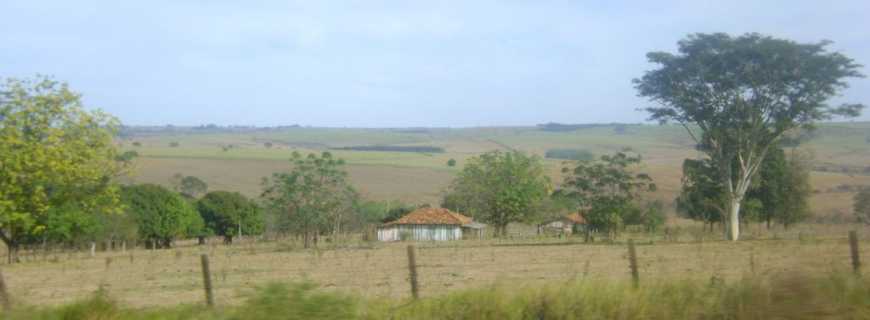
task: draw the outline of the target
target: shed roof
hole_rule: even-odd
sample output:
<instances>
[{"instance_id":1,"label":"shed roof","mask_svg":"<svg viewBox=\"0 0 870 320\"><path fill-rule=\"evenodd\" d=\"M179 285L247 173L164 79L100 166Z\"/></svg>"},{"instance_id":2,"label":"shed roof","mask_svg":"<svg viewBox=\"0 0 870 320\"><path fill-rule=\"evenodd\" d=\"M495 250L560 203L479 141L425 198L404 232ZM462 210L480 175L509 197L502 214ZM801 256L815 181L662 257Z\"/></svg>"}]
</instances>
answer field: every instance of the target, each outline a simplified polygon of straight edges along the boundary
<instances>
[{"instance_id":1,"label":"shed roof","mask_svg":"<svg viewBox=\"0 0 870 320\"><path fill-rule=\"evenodd\" d=\"M473 222L471 218L458 213L453 212L447 209L441 208L421 208L407 214L399 219L385 224L385 226L394 225L466 225Z\"/></svg>"},{"instance_id":2,"label":"shed roof","mask_svg":"<svg viewBox=\"0 0 870 320\"><path fill-rule=\"evenodd\" d=\"M579 213L576 212L565 216L565 219L570 221L576 224L586 224L586 221L584 217Z\"/></svg>"}]
</instances>

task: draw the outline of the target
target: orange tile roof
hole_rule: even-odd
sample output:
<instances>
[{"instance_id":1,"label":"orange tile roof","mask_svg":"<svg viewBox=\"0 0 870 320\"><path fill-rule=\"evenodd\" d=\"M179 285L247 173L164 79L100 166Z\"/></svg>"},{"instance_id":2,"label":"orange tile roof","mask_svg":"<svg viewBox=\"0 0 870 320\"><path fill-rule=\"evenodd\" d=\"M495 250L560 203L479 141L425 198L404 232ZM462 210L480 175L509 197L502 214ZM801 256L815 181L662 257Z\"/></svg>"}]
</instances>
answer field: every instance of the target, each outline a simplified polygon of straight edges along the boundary
<instances>
[{"instance_id":1,"label":"orange tile roof","mask_svg":"<svg viewBox=\"0 0 870 320\"><path fill-rule=\"evenodd\" d=\"M566 216L564 217L568 220L576 224L585 224L586 222L584 216L579 213L573 213Z\"/></svg>"},{"instance_id":2,"label":"orange tile roof","mask_svg":"<svg viewBox=\"0 0 870 320\"><path fill-rule=\"evenodd\" d=\"M463 225L471 223L472 219L461 214L453 212L447 209L441 208L433 208L421 208L409 213L397 220L384 224L387 225L395 225L400 224L404 225L415 224L424 225L428 224L447 225Z\"/></svg>"}]
</instances>

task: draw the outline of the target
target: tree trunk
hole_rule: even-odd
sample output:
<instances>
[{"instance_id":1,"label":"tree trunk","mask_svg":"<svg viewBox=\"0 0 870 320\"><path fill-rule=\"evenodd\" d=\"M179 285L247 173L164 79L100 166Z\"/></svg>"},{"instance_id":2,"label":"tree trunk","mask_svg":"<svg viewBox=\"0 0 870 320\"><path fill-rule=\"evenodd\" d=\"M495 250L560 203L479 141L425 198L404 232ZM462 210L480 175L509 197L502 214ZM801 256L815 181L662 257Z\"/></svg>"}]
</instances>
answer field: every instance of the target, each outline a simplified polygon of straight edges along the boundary
<instances>
[{"instance_id":1,"label":"tree trunk","mask_svg":"<svg viewBox=\"0 0 870 320\"><path fill-rule=\"evenodd\" d=\"M303 233L303 247L306 249L310 248L310 239L309 234L307 231Z\"/></svg>"},{"instance_id":2,"label":"tree trunk","mask_svg":"<svg viewBox=\"0 0 870 320\"><path fill-rule=\"evenodd\" d=\"M739 216L742 199L738 197L732 197L730 200L730 204L729 223L727 224L728 240L735 241L739 240L740 230L740 221Z\"/></svg>"},{"instance_id":3,"label":"tree trunk","mask_svg":"<svg viewBox=\"0 0 870 320\"><path fill-rule=\"evenodd\" d=\"M585 232L584 243L588 243L590 242L591 230L590 230L591 228L587 225L584 229Z\"/></svg>"},{"instance_id":4,"label":"tree trunk","mask_svg":"<svg viewBox=\"0 0 870 320\"><path fill-rule=\"evenodd\" d=\"M19 253L20 246L18 244L14 243L10 244L11 243L6 243L7 247L7 261L10 265L11 264L20 262Z\"/></svg>"}]
</instances>

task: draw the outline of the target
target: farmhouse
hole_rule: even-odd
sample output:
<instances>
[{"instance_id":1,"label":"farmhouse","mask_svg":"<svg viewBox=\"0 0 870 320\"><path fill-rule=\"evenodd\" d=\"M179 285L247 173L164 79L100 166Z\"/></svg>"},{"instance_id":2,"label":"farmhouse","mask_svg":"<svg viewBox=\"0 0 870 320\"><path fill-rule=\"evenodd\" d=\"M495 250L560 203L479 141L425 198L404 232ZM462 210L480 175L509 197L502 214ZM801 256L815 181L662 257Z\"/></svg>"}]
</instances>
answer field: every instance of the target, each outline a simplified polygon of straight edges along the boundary
<instances>
[{"instance_id":1,"label":"farmhouse","mask_svg":"<svg viewBox=\"0 0 870 320\"><path fill-rule=\"evenodd\" d=\"M571 234L582 231L586 226L586 219L579 213L572 213L539 225L539 233L545 233L547 232L552 233Z\"/></svg>"},{"instance_id":2,"label":"farmhouse","mask_svg":"<svg viewBox=\"0 0 870 320\"><path fill-rule=\"evenodd\" d=\"M466 238L482 238L485 225L474 221L468 217L443 208L420 208L396 220L380 226L377 231L378 241L398 241L402 240L425 241L441 241L458 240Z\"/></svg>"}]
</instances>

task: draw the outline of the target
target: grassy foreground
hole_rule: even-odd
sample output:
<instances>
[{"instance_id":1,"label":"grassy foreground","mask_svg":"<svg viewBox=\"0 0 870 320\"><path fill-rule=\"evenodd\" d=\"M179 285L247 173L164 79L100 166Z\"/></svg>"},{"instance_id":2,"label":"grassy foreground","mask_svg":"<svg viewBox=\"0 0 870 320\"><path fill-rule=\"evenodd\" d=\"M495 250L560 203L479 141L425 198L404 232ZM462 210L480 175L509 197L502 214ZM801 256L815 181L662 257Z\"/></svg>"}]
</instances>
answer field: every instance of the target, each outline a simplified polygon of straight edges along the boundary
<instances>
[{"instance_id":1,"label":"grassy foreground","mask_svg":"<svg viewBox=\"0 0 870 320\"><path fill-rule=\"evenodd\" d=\"M504 283L485 288L463 291L417 301L375 300L363 297L318 291L312 283L302 283L289 285L273 284L262 287L241 305L210 309L202 306L180 306L168 308L127 309L100 292L86 300L65 306L46 308L22 307L3 314L2 319L300 319L866 319L870 318L870 281L844 273L823 275L796 275L748 276L728 284L714 277L709 282L675 281L646 284L635 290L630 284L581 279L542 286L521 286Z\"/></svg>"}]
</instances>

